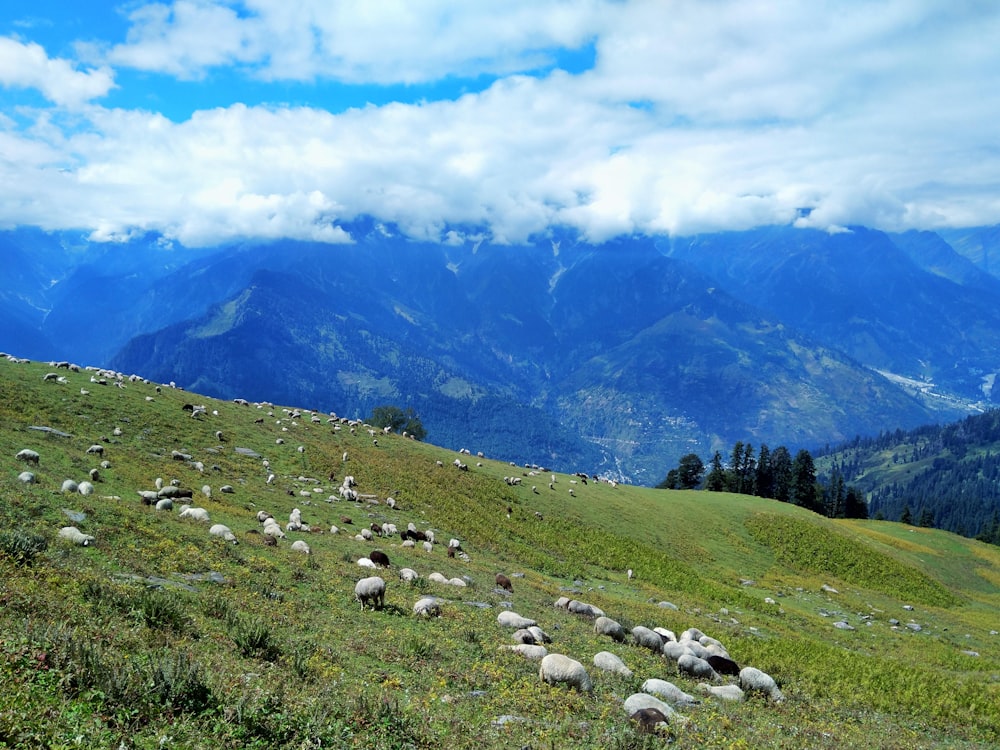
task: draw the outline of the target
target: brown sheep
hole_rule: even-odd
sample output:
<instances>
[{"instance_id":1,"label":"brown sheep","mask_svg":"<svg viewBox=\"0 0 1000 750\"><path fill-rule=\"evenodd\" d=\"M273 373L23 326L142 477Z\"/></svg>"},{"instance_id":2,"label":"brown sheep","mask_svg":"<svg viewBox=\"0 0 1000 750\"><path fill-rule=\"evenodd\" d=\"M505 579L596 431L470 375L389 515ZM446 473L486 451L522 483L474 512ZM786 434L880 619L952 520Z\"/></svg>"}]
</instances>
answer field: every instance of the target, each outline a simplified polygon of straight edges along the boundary
<instances>
[{"instance_id":1,"label":"brown sheep","mask_svg":"<svg viewBox=\"0 0 1000 750\"><path fill-rule=\"evenodd\" d=\"M509 578L505 575L501 573L497 573L495 579L497 586L509 592L513 592L512 584Z\"/></svg>"}]
</instances>

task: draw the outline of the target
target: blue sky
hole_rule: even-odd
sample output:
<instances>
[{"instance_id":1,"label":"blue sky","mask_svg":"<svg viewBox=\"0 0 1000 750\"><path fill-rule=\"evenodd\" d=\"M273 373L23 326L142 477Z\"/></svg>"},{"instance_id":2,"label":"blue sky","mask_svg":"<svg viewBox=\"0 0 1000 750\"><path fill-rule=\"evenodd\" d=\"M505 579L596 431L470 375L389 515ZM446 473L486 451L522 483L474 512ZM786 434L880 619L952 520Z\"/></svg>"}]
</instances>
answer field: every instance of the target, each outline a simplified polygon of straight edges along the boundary
<instances>
[{"instance_id":1,"label":"blue sky","mask_svg":"<svg viewBox=\"0 0 1000 750\"><path fill-rule=\"evenodd\" d=\"M855 223L891 230L1000 224L1000 86L1000 6L991 2L950 3L925 0L508 0L504 2L273 0L181 0L102 2L12 0L0 5L0 225L89 230L94 240L113 241L153 231L190 246L283 237L331 242L351 241L340 225L364 214L394 224L410 236L428 240L517 242L554 226L571 227L596 241L621 234L683 234L789 223L835 231Z\"/></svg>"}]
</instances>

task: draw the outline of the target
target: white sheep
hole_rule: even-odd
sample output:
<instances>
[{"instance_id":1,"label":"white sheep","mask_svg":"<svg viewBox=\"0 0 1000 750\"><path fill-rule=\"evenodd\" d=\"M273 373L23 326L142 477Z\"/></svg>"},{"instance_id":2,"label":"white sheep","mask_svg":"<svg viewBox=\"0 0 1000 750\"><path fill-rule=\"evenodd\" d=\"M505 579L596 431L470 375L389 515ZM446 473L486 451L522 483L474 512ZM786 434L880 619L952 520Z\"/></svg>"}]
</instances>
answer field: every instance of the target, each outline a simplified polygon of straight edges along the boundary
<instances>
[{"instance_id":1,"label":"white sheep","mask_svg":"<svg viewBox=\"0 0 1000 750\"><path fill-rule=\"evenodd\" d=\"M366 603L371 602L374 609L381 609L384 605L384 597L386 586L385 582L379 575L360 579L355 586L355 597L361 604L362 611L364 611Z\"/></svg>"},{"instance_id":2,"label":"white sheep","mask_svg":"<svg viewBox=\"0 0 1000 750\"><path fill-rule=\"evenodd\" d=\"M527 628L538 625L536 621L522 616L515 612L508 610L503 610L497 617L497 621L500 626L518 629Z\"/></svg>"},{"instance_id":3,"label":"white sheep","mask_svg":"<svg viewBox=\"0 0 1000 750\"><path fill-rule=\"evenodd\" d=\"M663 644L662 651L663 655L674 661L678 661L682 655L693 655L689 648L685 645L675 641L665 641Z\"/></svg>"},{"instance_id":4,"label":"white sheep","mask_svg":"<svg viewBox=\"0 0 1000 750\"><path fill-rule=\"evenodd\" d=\"M427 576L427 580L437 583L447 584L449 579L439 572L436 571L431 573Z\"/></svg>"},{"instance_id":5,"label":"white sheep","mask_svg":"<svg viewBox=\"0 0 1000 750\"><path fill-rule=\"evenodd\" d=\"M40 456L36 451L26 448L19 451L15 456L16 459L32 464L36 466L39 464Z\"/></svg>"},{"instance_id":6,"label":"white sheep","mask_svg":"<svg viewBox=\"0 0 1000 750\"><path fill-rule=\"evenodd\" d=\"M435 616L440 616L441 612L441 602L437 597L429 596L425 596L418 600L413 606L413 614L419 616L428 617Z\"/></svg>"},{"instance_id":7,"label":"white sheep","mask_svg":"<svg viewBox=\"0 0 1000 750\"><path fill-rule=\"evenodd\" d=\"M284 538L286 535L277 522L270 518L268 521L264 523L262 532L264 535L276 538Z\"/></svg>"},{"instance_id":8,"label":"white sheep","mask_svg":"<svg viewBox=\"0 0 1000 750\"><path fill-rule=\"evenodd\" d=\"M408 568L402 568L399 572L399 576L401 580L409 583L415 581L419 578L419 574L412 569Z\"/></svg>"},{"instance_id":9,"label":"white sheep","mask_svg":"<svg viewBox=\"0 0 1000 750\"><path fill-rule=\"evenodd\" d=\"M607 636L618 642L624 642L626 637L621 624L605 616L600 616L595 620L594 627L595 634Z\"/></svg>"},{"instance_id":10,"label":"white sheep","mask_svg":"<svg viewBox=\"0 0 1000 750\"><path fill-rule=\"evenodd\" d=\"M104 447L99 444L92 444L86 451L87 454L94 454L103 456L104 451Z\"/></svg>"},{"instance_id":11,"label":"white sheep","mask_svg":"<svg viewBox=\"0 0 1000 750\"><path fill-rule=\"evenodd\" d=\"M311 554L311 550L308 544L303 540L298 540L292 543L291 548L294 551L303 553L307 555Z\"/></svg>"},{"instance_id":12,"label":"white sheep","mask_svg":"<svg viewBox=\"0 0 1000 750\"><path fill-rule=\"evenodd\" d=\"M653 709L659 711L669 721L674 721L682 718L678 713L668 704L656 697L647 693L636 693L629 696L624 702L624 708L627 715L631 717L637 712L646 709Z\"/></svg>"},{"instance_id":13,"label":"white sheep","mask_svg":"<svg viewBox=\"0 0 1000 750\"><path fill-rule=\"evenodd\" d=\"M17 480L25 484L32 484L36 482L36 477L34 473L29 471L24 471L19 473Z\"/></svg>"},{"instance_id":14,"label":"white sheep","mask_svg":"<svg viewBox=\"0 0 1000 750\"><path fill-rule=\"evenodd\" d=\"M739 674L739 684L742 689L747 692L757 692L762 693L770 698L773 702L780 702L784 700L784 696L773 678L766 673L753 667L744 667Z\"/></svg>"},{"instance_id":15,"label":"white sheep","mask_svg":"<svg viewBox=\"0 0 1000 750\"><path fill-rule=\"evenodd\" d=\"M155 505L155 509L159 511L169 511L173 509L173 501L170 497L157 500Z\"/></svg>"},{"instance_id":16,"label":"white sheep","mask_svg":"<svg viewBox=\"0 0 1000 750\"><path fill-rule=\"evenodd\" d=\"M594 666L604 671L627 677L631 677L633 673L618 656L610 652L602 651L594 655L593 660Z\"/></svg>"},{"instance_id":17,"label":"white sheep","mask_svg":"<svg viewBox=\"0 0 1000 750\"><path fill-rule=\"evenodd\" d=\"M215 524L210 527L209 532L210 535L221 537L226 541L235 544L239 542L229 527L222 524Z\"/></svg>"},{"instance_id":18,"label":"white sheep","mask_svg":"<svg viewBox=\"0 0 1000 750\"><path fill-rule=\"evenodd\" d=\"M81 532L77 527L74 526L62 527L58 533L58 537L70 541L79 546L89 546L95 542L95 537Z\"/></svg>"},{"instance_id":19,"label":"white sheep","mask_svg":"<svg viewBox=\"0 0 1000 750\"><path fill-rule=\"evenodd\" d=\"M94 486L91 482L87 481L81 481L77 487L77 491L82 495L87 496L91 495L94 491Z\"/></svg>"},{"instance_id":20,"label":"white sheep","mask_svg":"<svg viewBox=\"0 0 1000 750\"><path fill-rule=\"evenodd\" d=\"M585 669L581 663L565 655L550 653L542 659L539 670L539 679L549 685L565 684L582 692L591 692L593 688L591 680Z\"/></svg>"},{"instance_id":21,"label":"white sheep","mask_svg":"<svg viewBox=\"0 0 1000 750\"><path fill-rule=\"evenodd\" d=\"M200 522L206 522L210 521L208 512L205 508L186 506L181 511L178 518L189 518L192 520Z\"/></svg>"},{"instance_id":22,"label":"white sheep","mask_svg":"<svg viewBox=\"0 0 1000 750\"><path fill-rule=\"evenodd\" d=\"M433 544L429 541L424 541L423 544L423 548L426 552L431 553L433 550Z\"/></svg>"},{"instance_id":23,"label":"white sheep","mask_svg":"<svg viewBox=\"0 0 1000 750\"><path fill-rule=\"evenodd\" d=\"M743 701L745 696L744 691L738 686L733 684L721 685L711 685L707 683L699 683L698 688L704 693L722 700L736 702Z\"/></svg>"},{"instance_id":24,"label":"white sheep","mask_svg":"<svg viewBox=\"0 0 1000 750\"><path fill-rule=\"evenodd\" d=\"M687 693L669 681L654 678L648 679L641 686L642 691L656 696L669 702L676 705L699 705L701 701L694 696Z\"/></svg>"},{"instance_id":25,"label":"white sheep","mask_svg":"<svg viewBox=\"0 0 1000 750\"><path fill-rule=\"evenodd\" d=\"M640 625L633 627L631 633L635 644L648 649L656 653L662 653L663 641L659 634L650 629Z\"/></svg>"},{"instance_id":26,"label":"white sheep","mask_svg":"<svg viewBox=\"0 0 1000 750\"><path fill-rule=\"evenodd\" d=\"M78 491L78 483L71 479L67 479L62 482L61 489L63 493L70 493Z\"/></svg>"},{"instance_id":27,"label":"white sheep","mask_svg":"<svg viewBox=\"0 0 1000 750\"><path fill-rule=\"evenodd\" d=\"M690 653L685 653L677 661L678 671L682 673L698 679L705 679L713 681L720 680L719 676L708 662Z\"/></svg>"},{"instance_id":28,"label":"white sheep","mask_svg":"<svg viewBox=\"0 0 1000 750\"><path fill-rule=\"evenodd\" d=\"M453 586L460 587L466 587L467 583L461 578L453 577L447 581L448 584Z\"/></svg>"},{"instance_id":29,"label":"white sheep","mask_svg":"<svg viewBox=\"0 0 1000 750\"><path fill-rule=\"evenodd\" d=\"M545 658L548 654L547 648L541 645L524 643L526 644L505 645L501 646L499 650L506 651L511 651L520 655L526 659L533 661L540 661Z\"/></svg>"},{"instance_id":30,"label":"white sheep","mask_svg":"<svg viewBox=\"0 0 1000 750\"><path fill-rule=\"evenodd\" d=\"M570 600L566 606L570 612L584 616L596 618L606 614L601 609L593 605L575 600Z\"/></svg>"},{"instance_id":31,"label":"white sheep","mask_svg":"<svg viewBox=\"0 0 1000 750\"><path fill-rule=\"evenodd\" d=\"M372 560L366 557L358 558L357 565L361 567L374 569L378 567Z\"/></svg>"}]
</instances>

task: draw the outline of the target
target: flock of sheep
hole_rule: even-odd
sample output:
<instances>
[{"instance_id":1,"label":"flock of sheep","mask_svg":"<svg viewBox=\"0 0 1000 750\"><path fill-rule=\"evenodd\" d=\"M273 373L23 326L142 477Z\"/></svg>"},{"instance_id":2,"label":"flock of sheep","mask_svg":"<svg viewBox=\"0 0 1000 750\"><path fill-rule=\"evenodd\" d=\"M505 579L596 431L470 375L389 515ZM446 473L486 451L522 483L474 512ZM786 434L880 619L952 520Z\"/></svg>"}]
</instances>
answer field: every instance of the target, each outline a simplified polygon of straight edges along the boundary
<instances>
[{"instance_id":1,"label":"flock of sheep","mask_svg":"<svg viewBox=\"0 0 1000 750\"><path fill-rule=\"evenodd\" d=\"M594 635L651 650L676 666L677 672L699 681L698 688L705 695L724 700L742 700L746 692L758 692L777 702L784 698L771 676L753 667L739 667L720 642L691 627L678 637L668 629L636 626L629 633L596 606L562 596L554 605L593 621ZM565 654L548 652L552 639L534 621L505 608L496 619L501 628L512 629L514 643L501 648L539 662L539 680L551 685L563 685L589 693L594 683L582 663ZM651 678L644 681L641 690L624 701L625 712L646 729L674 721L685 721L674 708L701 702L665 679ZM167 513L180 504L178 519L209 524L208 535L236 545L240 539L228 525L212 523L207 509L194 505L194 491L180 486L180 481L155 479L154 488L137 490L141 503ZM322 530L304 522L301 509L295 507L283 527L268 510L257 511L254 526L244 533L259 536L265 546L275 546L290 533L342 533L336 524ZM432 529L420 530L411 522L401 534L393 523L373 522L353 537L360 542L386 541L398 535L401 547L415 547L418 542L426 552L433 552L436 538ZM363 611L369 607L375 610L384 608L387 584L383 576L369 575L355 582L354 596ZM361 495L354 476L347 474L336 491L321 500L380 503L373 495ZM629 676L633 674L617 655L602 650L592 657L594 667L603 672ZM413 615L423 617L439 616L446 600L436 596L420 596L412 606ZM61 485L62 492L92 493L101 473L95 467L82 482L68 479ZM390 569L389 555L375 548L357 560L358 567L369 569ZM70 525L59 530L58 537L80 546L93 546L96 538ZM99 370L91 375L91 383L124 387L128 377ZM300 484L315 484L311 489L298 491L307 506L324 492L319 481L298 477ZM445 576L436 571L427 575L427 581L462 588L472 579ZM337 432L345 425L353 434L360 427L376 434L368 425L331 416L326 419ZM313 412L286 409L284 415L291 425L304 418L316 423L323 420ZM38 451L25 447L14 458L36 468L42 459ZM469 559L459 539L451 538L446 549L449 558ZM85 453L101 459L100 470L111 469L101 444L93 444ZM204 472L204 465L183 452L172 451L172 458ZM421 577L414 569L405 567L397 572L402 583L411 585ZM496 574L496 593L512 593L512 583L506 575ZM290 544L290 550L311 555L310 545L301 537ZM267 459L260 461L267 486L273 484L276 478ZM206 406L184 406L194 419L209 414ZM43 379L65 385L66 377L48 372ZM34 483L35 475L29 470L18 475L21 482ZM510 486L520 485L522 477L503 477ZM218 490L225 495L236 492L231 485L222 485ZM272 417L276 417L270 404L256 404ZM200 488L204 498L213 495L210 485ZM460 458L454 464L460 471L469 469ZM532 466L529 477L548 470ZM390 509L398 508L392 497L384 501ZM341 516L341 524L352 524L350 517ZM548 488L553 489L557 477L553 474ZM221 432L215 432L216 440L225 440ZM235 400L238 405L251 406L247 401ZM586 474L577 475L586 484Z\"/></svg>"}]
</instances>

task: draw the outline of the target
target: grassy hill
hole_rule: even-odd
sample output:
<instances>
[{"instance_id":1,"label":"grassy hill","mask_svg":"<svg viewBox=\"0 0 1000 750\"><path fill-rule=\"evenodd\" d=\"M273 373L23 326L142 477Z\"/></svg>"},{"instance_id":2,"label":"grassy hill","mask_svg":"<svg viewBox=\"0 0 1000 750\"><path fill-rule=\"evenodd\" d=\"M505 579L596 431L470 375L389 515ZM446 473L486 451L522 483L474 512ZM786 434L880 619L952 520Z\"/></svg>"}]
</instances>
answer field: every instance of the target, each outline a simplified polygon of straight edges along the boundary
<instances>
[{"instance_id":1,"label":"grassy hill","mask_svg":"<svg viewBox=\"0 0 1000 750\"><path fill-rule=\"evenodd\" d=\"M470 471L455 469L456 453L388 434L374 442L365 428L334 430L326 415L291 417L289 407L245 406L141 382L94 384L92 374L0 359L0 711L0 747L252 748L593 747L980 747L1000 740L1000 549L935 530L882 522L832 521L778 502L729 494L661 491L578 480L570 475L538 475L500 460L462 456ZM693 694L698 687L660 655L594 635L592 623L552 605L562 595L590 602L626 626L696 627L723 642L737 662L764 670L777 679L788 700L777 705L756 697L734 705L707 698L662 736L639 735L621 705L648 678L668 679ZM537 663L499 649L512 638L495 619L505 606L533 619L553 638L548 651L568 654L588 667L595 691L583 695L540 683ZM238 546L209 535L207 526L142 504L137 491L153 489L157 477L195 490L194 502L237 534ZM385 609L362 612L353 596L354 582L368 574L355 561L378 548L391 557ZM374 521L435 530L434 551L402 548L398 537L364 542L353 535ZM305 522L327 533L292 532L276 547L265 546L255 514L263 508L283 522L297 506ZM60 491L65 478L81 482L101 459L86 450L100 443L107 462L90 496ZM630 678L606 675L591 664L594 653L617 653L635 674ZM410 614L413 603L427 593L444 599L441 618L419 619ZM96 537L93 546L77 547L56 536L68 524ZM335 491L346 474L355 476L360 502L342 501ZM428 582L431 571L468 580L465 589ZM470 561L446 557L450 537L461 539ZM14 459L23 447L41 454L37 468ZM400 567L414 568L423 578L413 585L398 581ZM494 588L497 571L512 576L513 594ZM310 556L290 550L293 539L308 540ZM205 404L209 413L193 418L184 404ZM32 485L18 480L25 469L37 475ZM65 384L42 379L47 372L61 373ZM502 481L511 474L523 477L520 487Z\"/></svg>"}]
</instances>

